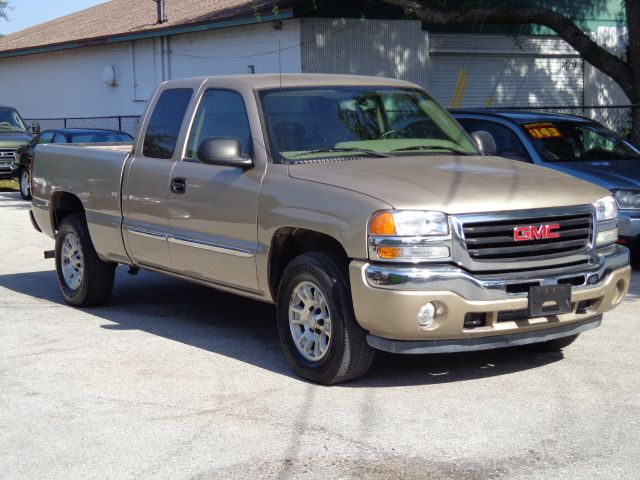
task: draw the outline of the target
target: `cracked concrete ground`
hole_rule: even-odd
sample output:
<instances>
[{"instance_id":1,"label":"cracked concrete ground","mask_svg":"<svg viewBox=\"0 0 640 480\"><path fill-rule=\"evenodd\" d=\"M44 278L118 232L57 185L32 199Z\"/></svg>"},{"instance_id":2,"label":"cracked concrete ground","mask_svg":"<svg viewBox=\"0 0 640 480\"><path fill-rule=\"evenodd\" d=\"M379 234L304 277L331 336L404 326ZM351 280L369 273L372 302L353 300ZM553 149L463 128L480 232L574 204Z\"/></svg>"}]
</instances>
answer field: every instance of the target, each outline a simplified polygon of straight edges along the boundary
<instances>
[{"instance_id":1,"label":"cracked concrete ground","mask_svg":"<svg viewBox=\"0 0 640 480\"><path fill-rule=\"evenodd\" d=\"M512 349L480 353L413 357L379 355L369 375L359 382L326 388L307 383L294 376L280 351L272 307L169 278L144 272L134 278L119 268L112 300L105 308L79 310L65 306L57 289L52 260L43 261L42 250L54 248L52 240L34 231L27 218L28 206L17 193L0 192L0 479L166 478L171 479L249 478L424 479L635 479L640 477L640 348L640 272L635 272L630 295L621 307L606 316L602 327L585 334L562 354L536 355Z\"/></svg>"}]
</instances>

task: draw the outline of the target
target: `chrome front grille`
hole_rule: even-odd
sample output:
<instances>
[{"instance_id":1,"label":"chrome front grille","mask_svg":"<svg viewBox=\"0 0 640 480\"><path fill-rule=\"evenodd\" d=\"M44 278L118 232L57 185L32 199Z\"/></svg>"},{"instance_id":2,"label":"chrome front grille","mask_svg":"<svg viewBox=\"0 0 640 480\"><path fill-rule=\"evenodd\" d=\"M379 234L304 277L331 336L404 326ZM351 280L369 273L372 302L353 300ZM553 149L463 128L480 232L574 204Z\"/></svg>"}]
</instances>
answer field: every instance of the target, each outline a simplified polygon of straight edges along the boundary
<instances>
[{"instance_id":1,"label":"chrome front grille","mask_svg":"<svg viewBox=\"0 0 640 480\"><path fill-rule=\"evenodd\" d=\"M465 222L462 226L468 256L474 261L482 262L486 261L495 262L516 262L551 259L559 257L563 257L584 252L589 248L593 233L593 222L592 215L587 213L578 213L563 215L526 217L486 221ZM530 240L514 241L514 232L516 228L538 228L546 225L554 225L553 233L559 234L558 238L534 238Z\"/></svg>"}]
</instances>

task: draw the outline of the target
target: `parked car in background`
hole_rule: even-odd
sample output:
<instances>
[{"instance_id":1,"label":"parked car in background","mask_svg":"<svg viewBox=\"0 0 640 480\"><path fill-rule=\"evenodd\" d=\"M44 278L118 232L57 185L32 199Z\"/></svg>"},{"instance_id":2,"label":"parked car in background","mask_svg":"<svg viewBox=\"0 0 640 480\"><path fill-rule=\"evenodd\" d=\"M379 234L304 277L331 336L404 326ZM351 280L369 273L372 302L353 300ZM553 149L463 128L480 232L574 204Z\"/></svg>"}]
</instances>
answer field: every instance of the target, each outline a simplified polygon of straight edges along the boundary
<instances>
[{"instance_id":1,"label":"parked car in background","mask_svg":"<svg viewBox=\"0 0 640 480\"><path fill-rule=\"evenodd\" d=\"M14 176L13 165L17 149L31 141L32 137L29 132L17 110L11 107L6 107L0 106L0 179L9 179Z\"/></svg>"},{"instance_id":2,"label":"parked car in background","mask_svg":"<svg viewBox=\"0 0 640 480\"><path fill-rule=\"evenodd\" d=\"M547 167L566 173L608 189L616 198L619 208L619 242L638 252L640 245L640 149L621 136L597 122L582 117L563 114L551 114L527 111L488 110L454 110L453 115L468 133L485 131L494 136L496 155L519 161Z\"/></svg>"},{"instance_id":3,"label":"parked car in background","mask_svg":"<svg viewBox=\"0 0 640 480\"><path fill-rule=\"evenodd\" d=\"M30 183L30 177L31 165L36 145L52 143L63 144L72 143L76 144L81 143L132 143L134 138L130 135L121 131L97 129L71 128L65 128L63 129L47 130L42 132L17 150L12 168L14 178L19 182L21 197L26 200L31 200Z\"/></svg>"}]
</instances>

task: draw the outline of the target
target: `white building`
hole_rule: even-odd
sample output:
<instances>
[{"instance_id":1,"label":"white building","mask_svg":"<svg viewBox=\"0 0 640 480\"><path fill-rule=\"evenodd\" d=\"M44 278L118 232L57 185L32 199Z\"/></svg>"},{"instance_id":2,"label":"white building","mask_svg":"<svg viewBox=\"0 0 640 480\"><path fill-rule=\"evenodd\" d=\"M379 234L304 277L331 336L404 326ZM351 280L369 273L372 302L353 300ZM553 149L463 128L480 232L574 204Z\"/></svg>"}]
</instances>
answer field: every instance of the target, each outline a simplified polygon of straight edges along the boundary
<instances>
[{"instance_id":1,"label":"white building","mask_svg":"<svg viewBox=\"0 0 640 480\"><path fill-rule=\"evenodd\" d=\"M578 106L628 103L610 79L583 62L572 48L557 36L520 36L517 42L507 34L429 33L419 21L405 20L397 12L368 19L339 18L340 8L317 7L314 1L280 1L280 11L273 13L273 1L241 0L168 0L168 22L159 24L155 4L149 0L112 0L103 4L8 36L0 40L0 104L14 105L27 119L140 115L150 94L161 81L183 77L239 73L296 72L350 73L388 76L410 80L423 86L446 106L450 107L461 69L465 70L464 93L459 105L463 107L483 107L491 100L491 106ZM619 37L608 25L595 32L604 40Z\"/></svg>"}]
</instances>

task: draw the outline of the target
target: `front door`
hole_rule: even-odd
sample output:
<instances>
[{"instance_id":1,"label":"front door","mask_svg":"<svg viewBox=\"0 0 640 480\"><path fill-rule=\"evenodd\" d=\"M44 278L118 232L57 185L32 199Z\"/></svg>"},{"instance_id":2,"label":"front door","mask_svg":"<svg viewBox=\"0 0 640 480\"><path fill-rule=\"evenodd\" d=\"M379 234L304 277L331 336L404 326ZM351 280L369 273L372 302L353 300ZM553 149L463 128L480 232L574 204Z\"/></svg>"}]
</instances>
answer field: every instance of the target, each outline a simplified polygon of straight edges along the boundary
<instances>
[{"instance_id":1,"label":"front door","mask_svg":"<svg viewBox=\"0 0 640 480\"><path fill-rule=\"evenodd\" d=\"M257 249L257 207L262 171L257 168L245 170L236 167L220 166L202 163L197 158L197 148L204 139L212 137L226 137L239 139L243 155L252 155L252 137L243 96L232 90L212 89L205 92L199 106L189 135L184 159L176 162L172 174L172 181L184 187L181 191L171 192L169 202L169 247L175 271L183 275L254 292L258 291L255 256Z\"/></svg>"}]
</instances>

